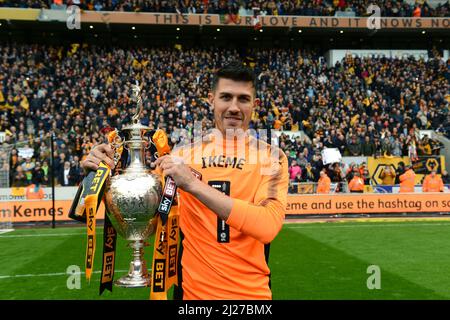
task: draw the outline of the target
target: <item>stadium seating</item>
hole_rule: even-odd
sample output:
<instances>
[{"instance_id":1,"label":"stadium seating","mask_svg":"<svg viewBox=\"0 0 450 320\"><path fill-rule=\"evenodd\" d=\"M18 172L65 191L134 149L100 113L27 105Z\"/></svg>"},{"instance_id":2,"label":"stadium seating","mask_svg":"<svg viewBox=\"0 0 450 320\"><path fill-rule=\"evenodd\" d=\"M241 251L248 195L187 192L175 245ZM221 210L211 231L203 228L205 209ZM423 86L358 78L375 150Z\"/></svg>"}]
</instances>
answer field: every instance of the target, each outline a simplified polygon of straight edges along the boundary
<instances>
[{"instance_id":1,"label":"stadium seating","mask_svg":"<svg viewBox=\"0 0 450 320\"><path fill-rule=\"evenodd\" d=\"M48 165L50 156L49 137L51 129L56 131L57 173L61 177L65 161L76 167L76 176L70 179L69 186L78 183L82 174L78 164L94 145L102 140L101 129L106 126L120 127L120 123L126 123L135 105L130 99L130 79L137 77L146 83L143 100L145 107L144 123L156 128L162 128L172 135L172 143L178 143L174 128L185 128L191 131L194 121L203 121L206 127L213 126L212 115L205 100L213 71L210 66L219 66L228 60L242 58L234 49L219 55L219 48L184 50L180 48L141 48L135 49L107 48L75 44L69 47L50 47L39 45L5 45L0 48L1 63L0 130L8 133L5 142L29 147L34 150L33 164ZM344 156L376 156L382 155L409 156L413 150L419 155L439 154L439 146L432 140L420 140L417 134L419 129L440 130L448 135L449 78L448 63L438 57L425 61L410 58L406 60L379 58L363 59L348 57L331 68L327 67L324 57L314 51L275 49L262 49L255 52L251 65L258 77L258 89L260 101L253 115L251 126L256 129L270 126L276 130L304 131L310 139L294 140L282 135L279 143L291 161L295 159L305 169L308 163L312 164L315 180L323 166L318 154L325 147L337 147ZM13 150L11 158L11 177L13 185L44 181L33 181L32 174L25 175L25 181L15 179L17 166L22 166L25 172L32 172L34 165L24 167L25 160Z\"/></svg>"}]
</instances>

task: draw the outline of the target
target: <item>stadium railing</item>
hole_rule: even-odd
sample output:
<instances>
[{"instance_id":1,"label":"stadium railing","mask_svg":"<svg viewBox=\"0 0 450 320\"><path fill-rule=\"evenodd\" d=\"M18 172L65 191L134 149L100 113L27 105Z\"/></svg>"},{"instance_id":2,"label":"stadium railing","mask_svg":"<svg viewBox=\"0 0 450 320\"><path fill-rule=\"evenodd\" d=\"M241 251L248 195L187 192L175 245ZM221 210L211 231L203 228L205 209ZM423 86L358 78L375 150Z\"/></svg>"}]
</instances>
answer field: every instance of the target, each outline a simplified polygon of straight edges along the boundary
<instances>
[{"instance_id":1,"label":"stadium railing","mask_svg":"<svg viewBox=\"0 0 450 320\"><path fill-rule=\"evenodd\" d=\"M289 187L289 191L287 191L291 194L313 194L317 193L317 189L318 183L316 182L290 182ZM340 182L338 183L331 183L330 188L330 194L337 193L345 193L349 192L348 186L348 182Z\"/></svg>"}]
</instances>

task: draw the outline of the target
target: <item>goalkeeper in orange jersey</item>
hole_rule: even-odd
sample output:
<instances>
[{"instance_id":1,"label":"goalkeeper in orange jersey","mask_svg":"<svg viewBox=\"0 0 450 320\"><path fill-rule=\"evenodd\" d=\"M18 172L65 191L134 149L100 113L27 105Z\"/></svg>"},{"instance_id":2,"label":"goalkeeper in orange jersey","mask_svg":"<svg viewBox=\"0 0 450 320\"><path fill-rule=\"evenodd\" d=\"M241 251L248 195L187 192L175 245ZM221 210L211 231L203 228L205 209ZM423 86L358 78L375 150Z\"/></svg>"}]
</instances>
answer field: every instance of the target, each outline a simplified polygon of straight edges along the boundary
<instances>
[{"instance_id":1,"label":"goalkeeper in orange jersey","mask_svg":"<svg viewBox=\"0 0 450 320\"><path fill-rule=\"evenodd\" d=\"M234 62L217 71L214 77L211 91L208 95L208 100L214 111L215 132L222 134L222 139L217 139L217 134L174 150L171 155L159 157L154 163L166 175L172 176L179 189L179 200L180 226L182 234L181 285L176 292L176 298L191 299L271 299L270 274L268 263L270 242L274 239L280 230L284 220L289 180L287 156L278 148L267 144L247 133L252 113L256 103L256 80L253 71L240 63ZM107 144L95 147L83 163L85 169L96 170L99 163L104 160L108 165L113 166L111 159L113 152ZM200 173L202 177L199 181L191 172L191 168Z\"/></svg>"}]
</instances>

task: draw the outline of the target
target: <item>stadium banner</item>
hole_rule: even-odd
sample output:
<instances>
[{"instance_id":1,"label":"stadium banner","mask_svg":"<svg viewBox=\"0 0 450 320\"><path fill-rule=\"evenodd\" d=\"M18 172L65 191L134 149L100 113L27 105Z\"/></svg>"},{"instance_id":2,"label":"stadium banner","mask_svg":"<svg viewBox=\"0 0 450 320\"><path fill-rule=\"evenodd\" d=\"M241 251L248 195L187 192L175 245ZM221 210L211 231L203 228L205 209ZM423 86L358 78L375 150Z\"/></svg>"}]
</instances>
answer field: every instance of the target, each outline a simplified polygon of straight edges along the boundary
<instances>
[{"instance_id":1,"label":"stadium banner","mask_svg":"<svg viewBox=\"0 0 450 320\"><path fill-rule=\"evenodd\" d=\"M40 221L45 221L52 222L53 212L52 205L53 201L49 200L29 200L27 201L20 201L0 202L0 218L6 221L10 221L14 223ZM56 211L55 221L73 221L68 215L73 200L55 200L55 213ZM102 201L96 215L98 219L104 219L105 209Z\"/></svg>"},{"instance_id":2,"label":"stadium banner","mask_svg":"<svg viewBox=\"0 0 450 320\"><path fill-rule=\"evenodd\" d=\"M378 19L377 21L381 29L450 29L450 18L430 17L432 18L394 17L382 17L378 18L366 17L338 17L324 16L320 17L312 16L271 16L257 16L261 27L293 27L316 28L334 28L367 29L369 25L373 24L374 19ZM231 18L226 15L212 14L190 14L162 13L103 11L99 12L95 11L85 10L81 12L80 22L85 23L131 24L177 25L208 26L241 26L254 28L254 16L240 16ZM40 21L54 21L67 22L71 14L71 10L26 9L8 8L0 8L0 19L15 20Z\"/></svg>"},{"instance_id":3,"label":"stadium banner","mask_svg":"<svg viewBox=\"0 0 450 320\"><path fill-rule=\"evenodd\" d=\"M174 25L235 26L254 27L254 20L253 16L241 16L231 19L215 14L187 14L165 13L150 13L106 12L84 11L81 15L81 23L111 23L144 24ZM366 17L323 17L301 16L258 16L261 27L296 27L319 28L339 28L366 29L371 20ZM389 18L383 17L379 19L379 24L381 28L394 29L446 29L450 28L450 18Z\"/></svg>"},{"instance_id":4,"label":"stadium banner","mask_svg":"<svg viewBox=\"0 0 450 320\"><path fill-rule=\"evenodd\" d=\"M39 192L34 192L33 187L25 188L0 188L0 218L6 221L17 222L46 221L52 221L53 212L52 205L52 195L51 188L39 188ZM73 220L68 217L70 208L77 191L77 187L55 187L55 201L56 221L64 221ZM102 202L97 213L97 219L104 219L104 205ZM34 196L39 193L39 197Z\"/></svg>"},{"instance_id":5,"label":"stadium banner","mask_svg":"<svg viewBox=\"0 0 450 320\"><path fill-rule=\"evenodd\" d=\"M411 165L413 169L416 174L425 175L429 174L433 169L435 169L437 174L442 174L442 168L446 169L445 168L445 160L444 156L430 156L428 157L418 157L420 158Z\"/></svg>"},{"instance_id":6,"label":"stadium banner","mask_svg":"<svg viewBox=\"0 0 450 320\"><path fill-rule=\"evenodd\" d=\"M390 194L369 194L345 194L323 195L288 195L287 202L286 215L293 215L312 214L316 215L325 214L345 214L349 213L354 214L387 213L438 212L450 212L450 198L448 193L424 193L418 194L414 193Z\"/></svg>"},{"instance_id":7,"label":"stadium banner","mask_svg":"<svg viewBox=\"0 0 450 320\"><path fill-rule=\"evenodd\" d=\"M397 172L399 163L402 162L405 164L411 164L410 157L382 157L378 158L372 157L368 157L367 164L372 183L375 185L381 185L382 183L380 176L383 171L385 166L389 166L395 169L396 174ZM441 174L442 168L445 168L445 156L430 156L428 157L419 157L419 160L412 164L413 169L416 174L415 184L420 185L422 182L424 177L431 172L431 169L434 168L437 170L437 174Z\"/></svg>"},{"instance_id":8,"label":"stadium banner","mask_svg":"<svg viewBox=\"0 0 450 320\"><path fill-rule=\"evenodd\" d=\"M22 8L0 8L0 20L18 20L33 21L37 21L41 11L40 9Z\"/></svg>"}]
</instances>

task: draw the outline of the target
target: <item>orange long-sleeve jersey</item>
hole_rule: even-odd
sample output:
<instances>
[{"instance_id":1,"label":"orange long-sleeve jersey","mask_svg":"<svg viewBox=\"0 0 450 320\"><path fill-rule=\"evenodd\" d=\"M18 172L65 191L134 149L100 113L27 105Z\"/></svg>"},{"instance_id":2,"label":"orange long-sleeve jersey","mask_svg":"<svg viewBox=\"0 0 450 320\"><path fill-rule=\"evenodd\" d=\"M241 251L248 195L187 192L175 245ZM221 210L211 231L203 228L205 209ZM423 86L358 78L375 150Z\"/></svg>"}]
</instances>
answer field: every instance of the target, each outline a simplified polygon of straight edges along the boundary
<instances>
[{"instance_id":1,"label":"orange long-sleeve jersey","mask_svg":"<svg viewBox=\"0 0 450 320\"><path fill-rule=\"evenodd\" d=\"M424 180L423 183L422 188L423 192L439 192L444 191L444 185L442 180L440 176L435 175L434 177L430 175L427 175Z\"/></svg>"},{"instance_id":2,"label":"orange long-sleeve jersey","mask_svg":"<svg viewBox=\"0 0 450 320\"><path fill-rule=\"evenodd\" d=\"M225 225L216 215L191 194L180 190L179 197L180 226L184 237L182 244L183 252L181 260L183 299L187 300L198 299L271 299L272 295L269 286L270 271L265 258L265 244L271 242L281 229L285 214L289 179L287 158L279 148L279 156L273 164L275 169L274 175L267 175L269 166L259 159L254 163L255 148L249 141L256 142L255 138L247 138L245 142L246 150L244 156L237 154L235 148L231 147L231 152L228 144L226 149L217 148L211 151L206 149L219 144L211 143L202 144L203 151L200 163L192 163L195 156L183 154L182 158L191 160L190 167L201 173L203 182L220 186L225 184L233 201L232 210L226 222L229 234L222 239L221 233ZM269 146L261 141L261 145ZM174 155L180 154L175 151Z\"/></svg>"}]
</instances>

